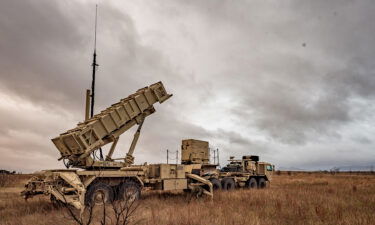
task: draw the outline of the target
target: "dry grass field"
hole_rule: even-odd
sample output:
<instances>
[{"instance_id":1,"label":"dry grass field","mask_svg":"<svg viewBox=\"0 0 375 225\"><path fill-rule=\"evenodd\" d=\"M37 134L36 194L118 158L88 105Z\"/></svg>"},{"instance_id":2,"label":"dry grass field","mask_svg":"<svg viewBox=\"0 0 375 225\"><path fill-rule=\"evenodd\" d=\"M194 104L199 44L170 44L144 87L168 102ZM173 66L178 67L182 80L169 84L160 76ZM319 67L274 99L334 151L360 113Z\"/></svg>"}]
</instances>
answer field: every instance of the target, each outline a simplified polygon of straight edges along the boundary
<instances>
[{"instance_id":1,"label":"dry grass field","mask_svg":"<svg viewBox=\"0 0 375 225\"><path fill-rule=\"evenodd\" d=\"M247 224L268 225L305 224L360 225L375 225L375 175L367 174L335 174L337 175L318 173L293 173L290 175L286 174L276 175L270 188L262 190L239 190L227 193L220 193L216 194L213 202L206 199L193 199L189 201L188 196L181 194L169 194L145 193L140 201L140 206L135 213L131 224L147 224L192 225ZM46 197L37 197L26 202L18 195L22 188L22 183L26 181L27 176L12 175L12 182L5 182L0 189L0 225L10 225L75 224L67 215L64 209L55 209Z\"/></svg>"}]
</instances>

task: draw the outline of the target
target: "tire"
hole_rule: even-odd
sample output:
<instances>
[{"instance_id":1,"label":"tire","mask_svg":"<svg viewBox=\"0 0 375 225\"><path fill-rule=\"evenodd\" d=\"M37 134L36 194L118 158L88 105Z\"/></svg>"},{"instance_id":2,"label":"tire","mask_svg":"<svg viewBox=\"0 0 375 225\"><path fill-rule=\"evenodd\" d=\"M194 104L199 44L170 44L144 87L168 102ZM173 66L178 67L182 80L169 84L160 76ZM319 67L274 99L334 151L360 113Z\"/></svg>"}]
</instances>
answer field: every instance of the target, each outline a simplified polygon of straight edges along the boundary
<instances>
[{"instance_id":1,"label":"tire","mask_svg":"<svg viewBox=\"0 0 375 225\"><path fill-rule=\"evenodd\" d=\"M88 190L86 193L85 200L85 204L88 206L103 205L103 203L110 203L114 200L114 196L113 189L108 184L102 183L98 182L100 183L95 183L89 186Z\"/></svg>"},{"instance_id":2,"label":"tire","mask_svg":"<svg viewBox=\"0 0 375 225\"><path fill-rule=\"evenodd\" d=\"M254 189L258 187L258 184L255 178L250 178L247 184L247 187L250 189Z\"/></svg>"},{"instance_id":3,"label":"tire","mask_svg":"<svg viewBox=\"0 0 375 225\"><path fill-rule=\"evenodd\" d=\"M224 178L222 181L222 190L227 191L229 191L235 189L235 183L233 179L231 178Z\"/></svg>"},{"instance_id":4,"label":"tire","mask_svg":"<svg viewBox=\"0 0 375 225\"><path fill-rule=\"evenodd\" d=\"M132 180L126 180L120 187L119 194L118 198L121 200L128 201L126 202L131 202L135 201L139 199L141 194L141 189L140 185L136 182Z\"/></svg>"},{"instance_id":5,"label":"tire","mask_svg":"<svg viewBox=\"0 0 375 225\"><path fill-rule=\"evenodd\" d=\"M258 188L262 189L267 187L267 184L265 179L264 178L260 178L259 181Z\"/></svg>"},{"instance_id":6,"label":"tire","mask_svg":"<svg viewBox=\"0 0 375 225\"><path fill-rule=\"evenodd\" d=\"M213 179L210 179L211 184L212 182L213 187L213 191L217 191L222 189L222 186L221 182L217 179L215 178L211 178Z\"/></svg>"}]
</instances>

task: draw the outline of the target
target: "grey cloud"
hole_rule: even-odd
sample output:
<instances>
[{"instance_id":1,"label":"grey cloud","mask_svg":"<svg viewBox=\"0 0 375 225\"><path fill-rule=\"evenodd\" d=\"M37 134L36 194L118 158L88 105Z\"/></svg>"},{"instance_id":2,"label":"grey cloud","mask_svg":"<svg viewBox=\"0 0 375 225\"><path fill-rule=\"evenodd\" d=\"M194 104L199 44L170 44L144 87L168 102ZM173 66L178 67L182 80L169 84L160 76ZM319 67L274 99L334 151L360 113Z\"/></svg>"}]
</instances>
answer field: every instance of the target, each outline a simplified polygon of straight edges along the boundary
<instances>
[{"instance_id":1,"label":"grey cloud","mask_svg":"<svg viewBox=\"0 0 375 225\"><path fill-rule=\"evenodd\" d=\"M241 96L247 96L242 104L241 111L246 111L248 106L254 110L258 119L255 123L262 129L266 130L274 137L281 139L282 141L294 143L303 143L307 140L311 140L311 135L323 135L340 136L335 131L351 122L360 118L364 118L365 114L356 112L352 113L354 105L350 102L354 98L366 99L370 102L373 102L374 94L374 77L372 66L367 66L362 63L353 62L341 70L326 75L322 75L319 82L300 83L296 82L285 80L280 80L276 82L268 82L261 93L254 93L250 90L243 90Z\"/></svg>"}]
</instances>

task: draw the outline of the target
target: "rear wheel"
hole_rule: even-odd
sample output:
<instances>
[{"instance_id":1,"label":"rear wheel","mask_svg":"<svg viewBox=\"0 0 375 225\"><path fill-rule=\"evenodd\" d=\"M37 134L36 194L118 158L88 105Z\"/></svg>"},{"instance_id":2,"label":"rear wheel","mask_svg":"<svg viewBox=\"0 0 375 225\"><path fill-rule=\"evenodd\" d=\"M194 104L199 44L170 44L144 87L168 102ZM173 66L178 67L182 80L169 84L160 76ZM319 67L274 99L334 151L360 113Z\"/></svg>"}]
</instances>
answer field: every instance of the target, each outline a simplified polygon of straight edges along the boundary
<instances>
[{"instance_id":1,"label":"rear wheel","mask_svg":"<svg viewBox=\"0 0 375 225\"><path fill-rule=\"evenodd\" d=\"M250 178L250 180L248 182L247 187L251 189L254 189L258 187L258 186L257 182L255 178Z\"/></svg>"},{"instance_id":2,"label":"rear wheel","mask_svg":"<svg viewBox=\"0 0 375 225\"><path fill-rule=\"evenodd\" d=\"M267 187L267 184L265 179L264 178L260 178L259 181L258 189L259 188L261 188L262 189Z\"/></svg>"},{"instance_id":3,"label":"rear wheel","mask_svg":"<svg viewBox=\"0 0 375 225\"><path fill-rule=\"evenodd\" d=\"M127 180L121 185L119 195L119 199L124 200L128 202L132 202L137 200L139 199L141 194L141 190L140 185L136 182L132 180Z\"/></svg>"},{"instance_id":4,"label":"rear wheel","mask_svg":"<svg viewBox=\"0 0 375 225\"><path fill-rule=\"evenodd\" d=\"M222 185L220 181L218 180L219 179L214 178L210 179L211 184L212 182L213 187L213 191L221 190L222 189Z\"/></svg>"},{"instance_id":5,"label":"rear wheel","mask_svg":"<svg viewBox=\"0 0 375 225\"><path fill-rule=\"evenodd\" d=\"M112 188L108 184L102 183L96 183L91 185L90 186L86 194L85 199L86 205L92 205L90 206L98 205L102 205L106 203L110 203L112 202L114 198L114 194Z\"/></svg>"},{"instance_id":6,"label":"rear wheel","mask_svg":"<svg viewBox=\"0 0 375 225\"><path fill-rule=\"evenodd\" d=\"M229 191L235 189L235 181L231 178L224 178L222 181L222 189L226 191Z\"/></svg>"}]
</instances>

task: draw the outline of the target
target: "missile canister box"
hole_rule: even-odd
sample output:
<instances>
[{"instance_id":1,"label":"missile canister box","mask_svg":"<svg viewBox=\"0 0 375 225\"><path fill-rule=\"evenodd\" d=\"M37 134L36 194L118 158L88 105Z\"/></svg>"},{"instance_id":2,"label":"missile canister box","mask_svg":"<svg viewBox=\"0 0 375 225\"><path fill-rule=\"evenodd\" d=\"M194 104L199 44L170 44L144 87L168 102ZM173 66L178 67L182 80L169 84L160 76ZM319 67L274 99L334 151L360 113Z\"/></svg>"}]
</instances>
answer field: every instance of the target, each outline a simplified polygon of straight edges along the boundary
<instances>
[{"instance_id":1,"label":"missile canister box","mask_svg":"<svg viewBox=\"0 0 375 225\"><path fill-rule=\"evenodd\" d=\"M137 123L139 123L138 119L142 118L142 114L150 115L154 112L153 104L157 102L161 103L171 97L171 95L167 93L162 83L159 82L144 88L140 89L135 93L114 104L88 120L78 124L76 128L70 130L53 139L51 139L63 157L67 157L71 155L80 155L88 152L93 149L96 149L106 144L106 138L110 136L113 133L121 129L129 129Z\"/></svg>"}]
</instances>

